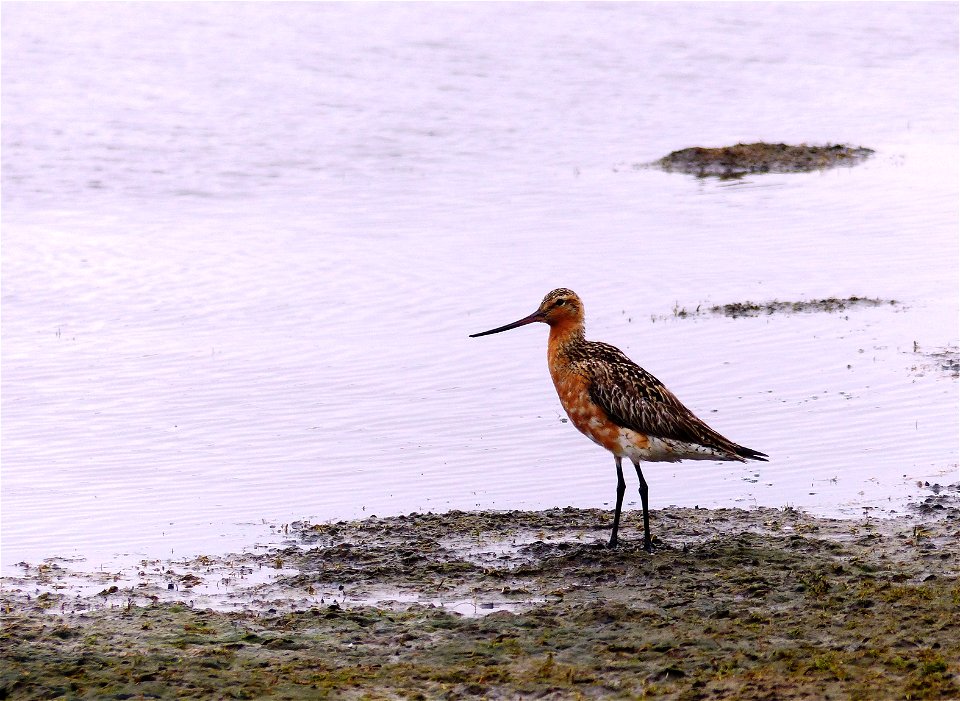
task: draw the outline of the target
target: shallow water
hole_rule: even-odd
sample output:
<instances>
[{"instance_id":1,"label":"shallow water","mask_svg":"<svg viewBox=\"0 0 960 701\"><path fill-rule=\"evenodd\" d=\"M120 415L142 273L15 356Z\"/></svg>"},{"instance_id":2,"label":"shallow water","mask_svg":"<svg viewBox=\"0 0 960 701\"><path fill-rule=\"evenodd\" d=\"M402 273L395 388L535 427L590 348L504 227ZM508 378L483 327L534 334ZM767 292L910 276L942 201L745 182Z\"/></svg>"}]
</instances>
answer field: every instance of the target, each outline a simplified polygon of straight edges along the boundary
<instances>
[{"instance_id":1,"label":"shallow water","mask_svg":"<svg viewBox=\"0 0 960 701\"><path fill-rule=\"evenodd\" d=\"M93 566L122 557L167 557L236 550L274 537L266 525L429 510L611 505L615 483L611 458L566 424L544 365L545 328L531 327L479 340L466 335L526 316L554 286L573 287L586 301L589 337L617 344L723 434L772 456L768 464L696 463L647 467L652 506L788 505L827 515L899 508L924 483L957 481L957 381L930 354L958 344L957 7L949 4L817 5L785 4L310 5L5 5L3 9L2 563L80 556ZM757 140L864 145L878 151L865 165L815 174L755 176L736 181L701 180L639 167L677 148ZM850 295L897 299L898 305L825 314L675 318L673 307Z\"/></svg>"}]
</instances>

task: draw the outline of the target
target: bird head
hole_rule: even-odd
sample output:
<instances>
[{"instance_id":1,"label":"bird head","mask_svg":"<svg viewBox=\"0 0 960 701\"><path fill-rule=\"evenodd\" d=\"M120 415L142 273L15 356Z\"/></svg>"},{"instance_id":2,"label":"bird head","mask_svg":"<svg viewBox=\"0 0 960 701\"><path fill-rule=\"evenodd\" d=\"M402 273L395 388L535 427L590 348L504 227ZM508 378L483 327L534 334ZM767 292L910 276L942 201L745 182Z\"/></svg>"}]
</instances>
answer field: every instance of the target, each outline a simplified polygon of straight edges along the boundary
<instances>
[{"instance_id":1,"label":"bird head","mask_svg":"<svg viewBox=\"0 0 960 701\"><path fill-rule=\"evenodd\" d=\"M477 337L501 332L536 322L542 322L551 326L564 325L582 325L584 318L583 304L578 296L573 291L566 288L559 288L552 291L545 296L536 311L530 315L512 323L483 332L471 335L470 337Z\"/></svg>"}]
</instances>

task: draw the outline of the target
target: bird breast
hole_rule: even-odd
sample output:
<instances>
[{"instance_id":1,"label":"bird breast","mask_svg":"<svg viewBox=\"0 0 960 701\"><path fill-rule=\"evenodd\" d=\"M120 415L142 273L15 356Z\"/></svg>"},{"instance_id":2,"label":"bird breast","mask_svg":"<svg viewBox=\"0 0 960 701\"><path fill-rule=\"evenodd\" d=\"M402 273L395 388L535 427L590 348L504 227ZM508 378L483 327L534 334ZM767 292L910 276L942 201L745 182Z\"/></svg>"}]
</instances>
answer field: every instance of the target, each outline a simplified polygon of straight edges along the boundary
<instances>
[{"instance_id":1,"label":"bird breast","mask_svg":"<svg viewBox=\"0 0 960 701\"><path fill-rule=\"evenodd\" d=\"M589 391L590 380L572 370L554 372L551 367L552 378L562 405L571 422L582 433L598 444L609 450L616 452L619 445L619 427L612 422L603 410L592 401Z\"/></svg>"}]
</instances>

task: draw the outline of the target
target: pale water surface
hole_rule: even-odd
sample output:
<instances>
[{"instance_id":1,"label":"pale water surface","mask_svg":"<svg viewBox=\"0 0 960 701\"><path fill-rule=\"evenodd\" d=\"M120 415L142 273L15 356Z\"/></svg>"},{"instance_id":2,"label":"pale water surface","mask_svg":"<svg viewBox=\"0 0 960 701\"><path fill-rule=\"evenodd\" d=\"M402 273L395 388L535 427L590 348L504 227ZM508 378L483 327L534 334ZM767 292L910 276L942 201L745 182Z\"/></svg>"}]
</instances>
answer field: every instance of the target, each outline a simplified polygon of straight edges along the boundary
<instances>
[{"instance_id":1,"label":"pale water surface","mask_svg":"<svg viewBox=\"0 0 960 701\"><path fill-rule=\"evenodd\" d=\"M615 480L612 458L566 424L544 364L546 329L540 325L478 340L466 335L526 316L553 287L570 286L586 300L589 336L619 345L722 433L772 456L769 464L689 463L647 466L653 505L794 506L825 514L885 513L926 492L916 484L957 481L957 379L932 355L958 343L958 9L956 4L645 4L9 4L2 6L2 564L54 556L86 558L86 568L126 560L242 550L271 539L270 525L425 510L612 506ZM805 175L768 175L723 182L635 167L681 147L755 141L862 144L878 152L863 166ZM673 307L851 295L899 300L898 305L815 314L674 318Z\"/></svg>"}]
</instances>

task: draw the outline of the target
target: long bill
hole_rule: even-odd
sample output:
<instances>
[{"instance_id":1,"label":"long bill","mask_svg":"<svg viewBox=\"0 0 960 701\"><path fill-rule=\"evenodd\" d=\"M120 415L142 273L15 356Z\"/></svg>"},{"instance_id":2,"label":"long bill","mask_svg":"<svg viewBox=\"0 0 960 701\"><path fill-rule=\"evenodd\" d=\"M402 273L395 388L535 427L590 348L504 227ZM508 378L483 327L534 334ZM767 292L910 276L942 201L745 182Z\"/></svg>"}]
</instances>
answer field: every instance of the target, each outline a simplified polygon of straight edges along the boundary
<instances>
[{"instance_id":1,"label":"long bill","mask_svg":"<svg viewBox=\"0 0 960 701\"><path fill-rule=\"evenodd\" d=\"M538 311L524 318L506 325L482 332L470 335L471 338L493 334L505 331L532 323L545 321L542 313L538 309Z\"/></svg>"}]
</instances>

